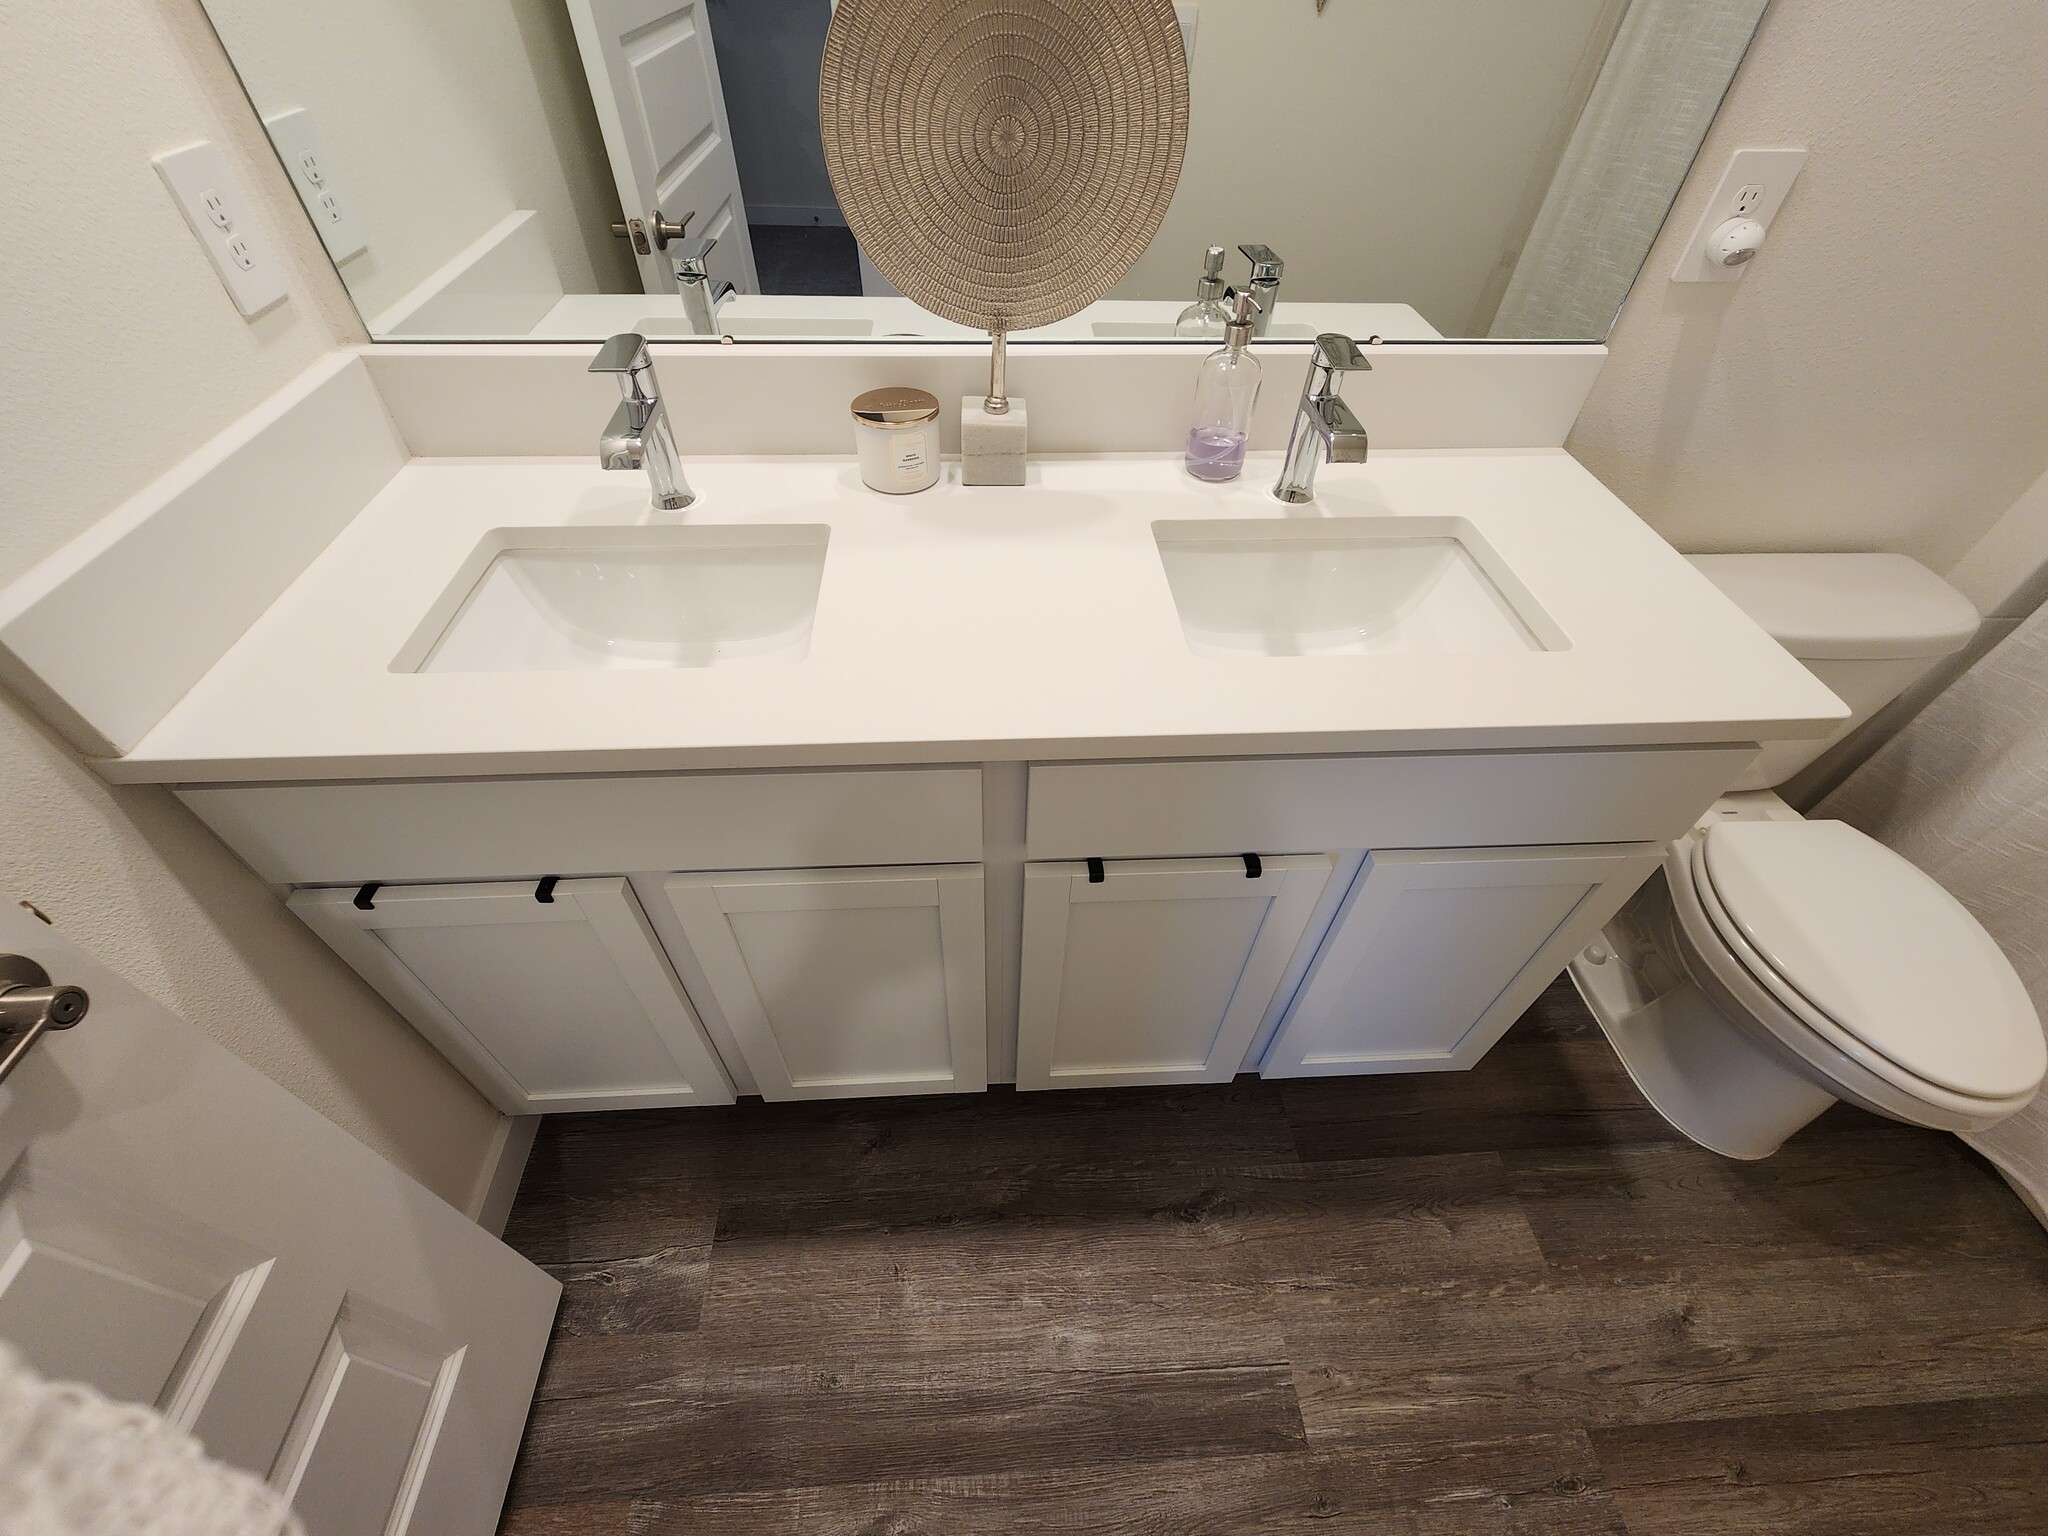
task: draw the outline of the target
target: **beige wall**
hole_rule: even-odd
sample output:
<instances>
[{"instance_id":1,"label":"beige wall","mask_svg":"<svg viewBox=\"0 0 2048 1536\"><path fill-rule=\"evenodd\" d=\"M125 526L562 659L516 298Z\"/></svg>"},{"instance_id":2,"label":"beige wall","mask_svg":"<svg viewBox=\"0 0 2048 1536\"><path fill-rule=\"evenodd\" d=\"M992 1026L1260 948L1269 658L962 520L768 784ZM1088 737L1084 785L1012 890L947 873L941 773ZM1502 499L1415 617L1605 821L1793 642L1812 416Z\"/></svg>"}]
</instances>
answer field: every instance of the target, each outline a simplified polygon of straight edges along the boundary
<instances>
[{"instance_id":1,"label":"beige wall","mask_svg":"<svg viewBox=\"0 0 2048 1536\"><path fill-rule=\"evenodd\" d=\"M0 370L0 583L5 583L79 532L340 342L359 340L342 293L194 0L66 0L66 4L9 7L0 70L0 307L9 337L8 367ZM497 1124L496 1112L280 905L275 896L162 789L111 789L7 696L0 693L0 894L34 901L65 931L147 991L454 1204L469 1198ZM223 144L251 194L262 233L282 252L292 278L292 299L251 324L238 315L150 165L151 154L207 137Z\"/></svg>"},{"instance_id":2,"label":"beige wall","mask_svg":"<svg viewBox=\"0 0 2048 1536\"><path fill-rule=\"evenodd\" d=\"M368 250L342 264L346 281L365 315L375 318L516 209L536 210L566 292L638 292L641 282L624 244L609 234L619 203L566 8L560 0L208 0L207 8L265 116L301 106L313 114L340 185L353 198L367 228Z\"/></svg>"},{"instance_id":3,"label":"beige wall","mask_svg":"<svg viewBox=\"0 0 2048 1536\"><path fill-rule=\"evenodd\" d=\"M1505 281L1594 79L1620 10L1608 0L1347 0L1319 14L1309 0L1202 0L1192 75L1190 137L1180 187L1158 238L1114 293L1120 298L1192 298L1205 246L1221 243L1231 250L1230 279L1242 281L1241 243L1266 242L1288 262L1283 299L1407 302L1447 336L1485 336Z\"/></svg>"},{"instance_id":4,"label":"beige wall","mask_svg":"<svg viewBox=\"0 0 2048 1536\"><path fill-rule=\"evenodd\" d=\"M1948 571L2048 467L2048 211L2048 5L2028 0L1928 6L1920 0L1775 0L1691 178L1611 337L1613 356L1567 446L1669 539L1686 550L1833 549L1901 551ZM1674 285L1667 279L1732 149L1805 145L1813 156L1754 268L1739 285Z\"/></svg>"}]
</instances>

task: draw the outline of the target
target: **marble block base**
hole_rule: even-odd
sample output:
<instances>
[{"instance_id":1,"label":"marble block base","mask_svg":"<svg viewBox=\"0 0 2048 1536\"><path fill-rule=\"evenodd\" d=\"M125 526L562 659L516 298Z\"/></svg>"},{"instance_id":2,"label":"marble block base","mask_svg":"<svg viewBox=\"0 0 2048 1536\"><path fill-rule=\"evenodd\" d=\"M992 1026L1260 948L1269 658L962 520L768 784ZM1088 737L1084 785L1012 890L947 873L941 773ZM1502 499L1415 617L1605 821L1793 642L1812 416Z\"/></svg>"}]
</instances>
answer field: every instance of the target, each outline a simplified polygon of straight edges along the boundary
<instances>
[{"instance_id":1,"label":"marble block base","mask_svg":"<svg viewBox=\"0 0 2048 1536\"><path fill-rule=\"evenodd\" d=\"M1007 415L990 415L981 397L963 398L961 418L962 480L963 485L1016 486L1024 485L1028 440L1028 418L1024 399L1012 396Z\"/></svg>"}]
</instances>

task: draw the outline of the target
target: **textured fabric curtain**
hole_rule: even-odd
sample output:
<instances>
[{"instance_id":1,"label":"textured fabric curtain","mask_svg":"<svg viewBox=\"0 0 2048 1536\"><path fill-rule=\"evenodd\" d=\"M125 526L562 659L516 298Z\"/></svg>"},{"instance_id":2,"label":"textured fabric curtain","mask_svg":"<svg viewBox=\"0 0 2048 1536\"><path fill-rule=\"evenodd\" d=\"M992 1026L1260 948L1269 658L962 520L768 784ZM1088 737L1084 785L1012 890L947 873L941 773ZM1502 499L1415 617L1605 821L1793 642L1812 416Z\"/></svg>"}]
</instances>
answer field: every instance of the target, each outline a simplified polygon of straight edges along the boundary
<instances>
[{"instance_id":1,"label":"textured fabric curtain","mask_svg":"<svg viewBox=\"0 0 2048 1536\"><path fill-rule=\"evenodd\" d=\"M1943 693L1824 802L1814 814L1841 818L1878 838L1938 880L1971 910L2000 943L2022 977L2038 1010L2048 1018L2048 607L2043 607ZM2048 1094L1999 1128L1965 1138L1991 1159L2048 1223Z\"/></svg>"},{"instance_id":2,"label":"textured fabric curtain","mask_svg":"<svg viewBox=\"0 0 2048 1536\"><path fill-rule=\"evenodd\" d=\"M1767 0L1632 0L1531 230L1489 334L1496 338L1604 341L1766 7Z\"/></svg>"}]
</instances>

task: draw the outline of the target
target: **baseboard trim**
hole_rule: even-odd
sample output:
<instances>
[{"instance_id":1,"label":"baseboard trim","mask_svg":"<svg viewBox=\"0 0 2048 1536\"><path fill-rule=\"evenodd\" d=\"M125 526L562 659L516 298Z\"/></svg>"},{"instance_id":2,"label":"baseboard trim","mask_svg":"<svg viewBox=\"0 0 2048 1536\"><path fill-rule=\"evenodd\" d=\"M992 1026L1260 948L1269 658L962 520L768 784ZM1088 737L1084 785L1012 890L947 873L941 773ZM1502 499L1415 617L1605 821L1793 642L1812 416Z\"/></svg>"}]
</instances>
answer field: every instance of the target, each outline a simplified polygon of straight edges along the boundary
<instances>
[{"instance_id":1,"label":"baseboard trim","mask_svg":"<svg viewBox=\"0 0 2048 1536\"><path fill-rule=\"evenodd\" d=\"M466 1215L495 1236L503 1236L542 1117L538 1115L506 1116L501 1117L466 1209Z\"/></svg>"},{"instance_id":2,"label":"baseboard trim","mask_svg":"<svg viewBox=\"0 0 2048 1536\"><path fill-rule=\"evenodd\" d=\"M847 228L847 220L837 204L793 205L748 204L748 225Z\"/></svg>"}]
</instances>

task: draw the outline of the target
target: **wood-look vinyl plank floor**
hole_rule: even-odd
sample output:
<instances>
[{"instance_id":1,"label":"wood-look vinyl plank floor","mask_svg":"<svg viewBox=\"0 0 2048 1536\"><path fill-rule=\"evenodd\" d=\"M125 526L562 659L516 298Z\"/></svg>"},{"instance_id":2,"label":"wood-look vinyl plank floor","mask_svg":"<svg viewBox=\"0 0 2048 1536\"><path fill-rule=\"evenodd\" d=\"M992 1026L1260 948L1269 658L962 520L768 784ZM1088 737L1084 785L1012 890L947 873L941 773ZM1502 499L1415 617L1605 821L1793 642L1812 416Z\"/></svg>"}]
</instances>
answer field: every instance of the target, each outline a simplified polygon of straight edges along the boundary
<instances>
[{"instance_id":1,"label":"wood-look vinyl plank floor","mask_svg":"<svg viewBox=\"0 0 2048 1536\"><path fill-rule=\"evenodd\" d=\"M1640 1098L1567 987L1560 983L1473 1072L1170 1089L824 1103L550 1118L535 1149L507 1239L565 1281L565 1298L501 1529L510 1536L667 1536L1358 1532L1626 1536L2038 1532L2048 1528L2048 1237L1992 1172L1953 1139L1838 1108L1764 1164L1731 1164L1678 1139Z\"/></svg>"}]
</instances>

